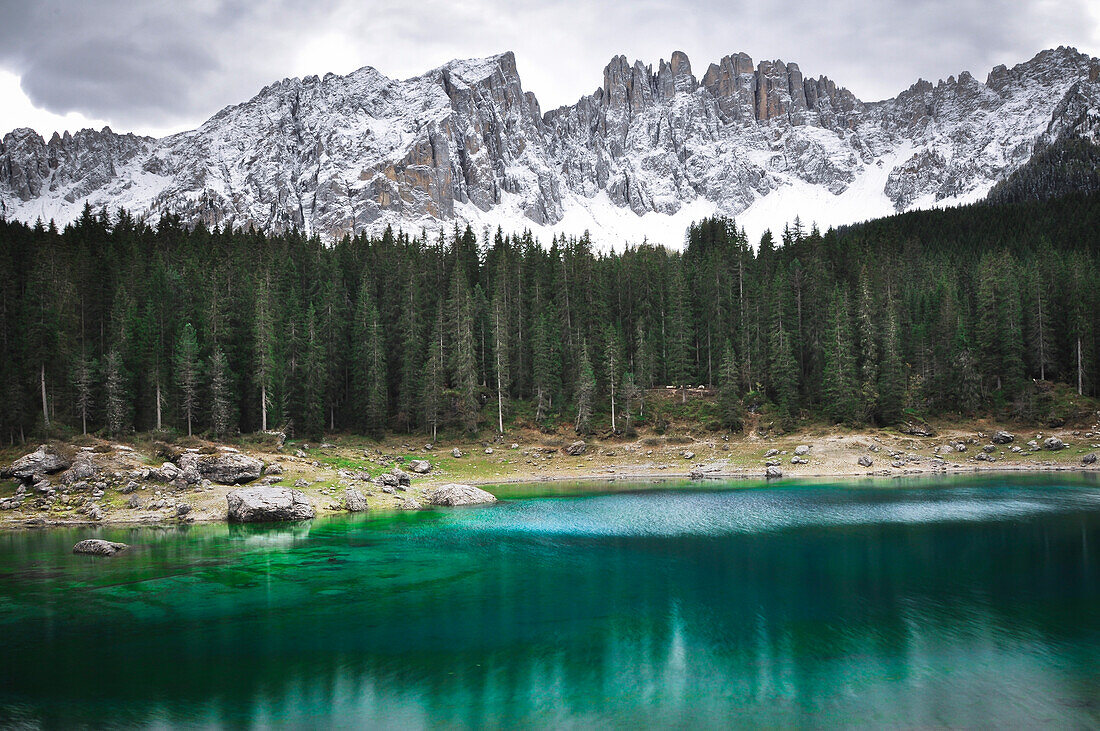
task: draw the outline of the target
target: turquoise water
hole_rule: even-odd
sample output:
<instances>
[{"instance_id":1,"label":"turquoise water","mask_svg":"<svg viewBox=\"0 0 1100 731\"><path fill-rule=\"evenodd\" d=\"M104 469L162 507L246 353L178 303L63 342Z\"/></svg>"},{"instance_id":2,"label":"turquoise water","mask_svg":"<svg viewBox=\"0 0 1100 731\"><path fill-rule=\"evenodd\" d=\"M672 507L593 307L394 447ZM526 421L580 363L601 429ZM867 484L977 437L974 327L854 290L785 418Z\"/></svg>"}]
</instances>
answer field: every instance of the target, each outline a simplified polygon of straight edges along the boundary
<instances>
[{"instance_id":1,"label":"turquoise water","mask_svg":"<svg viewBox=\"0 0 1100 731\"><path fill-rule=\"evenodd\" d=\"M1075 476L1031 476L841 484L788 484L750 489L628 489L596 494L568 485L551 497L532 497L547 487L501 487L505 501L493 507L316 521L298 526L64 529L0 533L0 724L68 728L184 725L190 727L596 727L856 724L882 726L1099 726L1100 722L1100 485ZM91 534L133 544L133 550L110 559L73 556L72 543Z\"/></svg>"}]
</instances>

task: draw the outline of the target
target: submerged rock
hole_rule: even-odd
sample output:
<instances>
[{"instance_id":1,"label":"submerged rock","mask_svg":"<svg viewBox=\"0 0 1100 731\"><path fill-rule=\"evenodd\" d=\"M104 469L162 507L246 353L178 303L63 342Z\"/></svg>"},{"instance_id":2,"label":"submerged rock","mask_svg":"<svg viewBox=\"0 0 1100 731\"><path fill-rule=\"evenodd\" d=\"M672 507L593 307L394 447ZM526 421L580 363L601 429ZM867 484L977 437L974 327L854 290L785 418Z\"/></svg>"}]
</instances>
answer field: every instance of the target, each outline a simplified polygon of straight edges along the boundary
<instances>
[{"instance_id":1,"label":"submerged rock","mask_svg":"<svg viewBox=\"0 0 1100 731\"><path fill-rule=\"evenodd\" d=\"M265 486L237 488L227 493L228 517L231 522L294 521L312 519L316 513L305 494L292 488Z\"/></svg>"},{"instance_id":2,"label":"submerged rock","mask_svg":"<svg viewBox=\"0 0 1100 731\"><path fill-rule=\"evenodd\" d=\"M498 500L490 493L474 486L459 484L446 484L429 492L427 496L428 502L433 505L451 507L455 506L493 503Z\"/></svg>"},{"instance_id":3,"label":"submerged rock","mask_svg":"<svg viewBox=\"0 0 1100 731\"><path fill-rule=\"evenodd\" d=\"M86 539L75 544L72 550L74 554L96 555L103 556L111 556L128 548L128 544L107 541L100 539Z\"/></svg>"}]
</instances>

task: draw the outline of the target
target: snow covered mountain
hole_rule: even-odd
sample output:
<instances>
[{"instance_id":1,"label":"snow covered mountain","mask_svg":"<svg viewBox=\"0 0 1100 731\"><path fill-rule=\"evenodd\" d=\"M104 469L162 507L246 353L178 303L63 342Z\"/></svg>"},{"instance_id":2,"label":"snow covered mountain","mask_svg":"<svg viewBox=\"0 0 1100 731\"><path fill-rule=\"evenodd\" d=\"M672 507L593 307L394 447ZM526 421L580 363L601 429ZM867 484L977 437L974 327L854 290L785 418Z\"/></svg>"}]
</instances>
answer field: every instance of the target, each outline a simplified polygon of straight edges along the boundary
<instances>
[{"instance_id":1,"label":"snow covered mountain","mask_svg":"<svg viewBox=\"0 0 1100 731\"><path fill-rule=\"evenodd\" d=\"M434 229L464 223L546 234L590 230L597 242L612 246L643 239L678 245L689 221L716 212L732 215L754 235L798 216L825 227L915 208L976 200L1031 158L1037 142L1074 130L1094 131L1100 88L1100 60L1060 46L1012 68L995 67L984 83L965 72L934 85L922 79L893 99L866 104L828 78L805 78L796 63L754 62L745 54L727 55L698 78L681 51L654 68L618 55L605 67L601 86L575 104L543 113L534 94L523 90L512 52L480 60L454 61L410 80L392 80L369 66L345 75L277 81L243 104L224 109L195 130L159 139L88 130L44 140L30 129L16 129L0 142L0 215L13 219L71 221L87 203L153 218L168 210L191 222L282 230L294 226L329 237L396 226Z\"/></svg>"}]
</instances>

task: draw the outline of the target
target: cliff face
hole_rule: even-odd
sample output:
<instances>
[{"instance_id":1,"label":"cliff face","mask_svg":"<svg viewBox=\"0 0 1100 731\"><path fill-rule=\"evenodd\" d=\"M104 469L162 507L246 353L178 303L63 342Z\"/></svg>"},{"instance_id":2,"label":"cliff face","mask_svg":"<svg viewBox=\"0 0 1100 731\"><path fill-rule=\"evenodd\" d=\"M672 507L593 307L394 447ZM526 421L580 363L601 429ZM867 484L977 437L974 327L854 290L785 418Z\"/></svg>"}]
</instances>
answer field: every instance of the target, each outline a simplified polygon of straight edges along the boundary
<instances>
[{"instance_id":1,"label":"cliff face","mask_svg":"<svg viewBox=\"0 0 1100 731\"><path fill-rule=\"evenodd\" d=\"M245 103L222 110L198 129L158 140L89 129L45 140L29 129L14 130L0 141L0 214L13 219L70 221L86 203L155 218L169 210L192 222L283 230L293 226L329 237L396 224L407 228L464 222L540 227L569 227L583 210L585 226L598 229L609 214L676 216L688 207L734 215L753 212L774 194L792 190L845 202L852 218L979 197L1029 160L1039 140L1094 128L1097 61L1066 47L1042 52L1026 63L993 69L984 84L966 72L934 85L922 80L892 99L866 104L828 78L806 78L797 64L775 60L755 63L743 52L724 57L697 79L686 55L678 51L655 68L618 55L605 67L601 86L572 105L543 113L535 96L523 90L513 54L456 62L400 82L367 67L347 75L288 79L272 84Z\"/></svg>"}]
</instances>

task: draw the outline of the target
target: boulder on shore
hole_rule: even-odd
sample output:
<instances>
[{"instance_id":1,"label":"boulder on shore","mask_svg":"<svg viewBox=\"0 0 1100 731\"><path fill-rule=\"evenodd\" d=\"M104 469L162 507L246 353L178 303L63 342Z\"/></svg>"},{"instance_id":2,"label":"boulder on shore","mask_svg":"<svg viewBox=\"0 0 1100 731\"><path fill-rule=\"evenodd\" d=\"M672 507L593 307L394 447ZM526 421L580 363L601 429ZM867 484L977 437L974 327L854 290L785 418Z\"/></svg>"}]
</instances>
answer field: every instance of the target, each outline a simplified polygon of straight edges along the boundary
<instances>
[{"instance_id":1,"label":"boulder on shore","mask_svg":"<svg viewBox=\"0 0 1100 731\"><path fill-rule=\"evenodd\" d=\"M1095 464L1098 458L1095 453L1090 453L1083 456L1081 461L1083 465L1088 465Z\"/></svg>"},{"instance_id":2,"label":"boulder on shore","mask_svg":"<svg viewBox=\"0 0 1100 731\"><path fill-rule=\"evenodd\" d=\"M1002 445L1012 443L1015 439L1014 435L1006 431L999 430L992 436L991 441L995 444Z\"/></svg>"},{"instance_id":3,"label":"boulder on shore","mask_svg":"<svg viewBox=\"0 0 1100 731\"><path fill-rule=\"evenodd\" d=\"M800 457L806 455L810 451L810 447L807 445L797 445L794 451L795 455Z\"/></svg>"},{"instance_id":4,"label":"boulder on shore","mask_svg":"<svg viewBox=\"0 0 1100 731\"><path fill-rule=\"evenodd\" d=\"M446 484L429 492L426 496L429 503L433 505L450 507L468 505L493 503L498 500L491 493L473 486L461 484Z\"/></svg>"},{"instance_id":5,"label":"boulder on shore","mask_svg":"<svg viewBox=\"0 0 1100 731\"><path fill-rule=\"evenodd\" d=\"M777 466L768 466L765 471L765 477L769 479L781 478L783 475L782 470Z\"/></svg>"},{"instance_id":6,"label":"boulder on shore","mask_svg":"<svg viewBox=\"0 0 1100 731\"><path fill-rule=\"evenodd\" d=\"M81 452L76 458L71 466L61 476L61 482L66 485L72 485L78 482L88 480L96 476L97 470L92 460L92 455L86 452Z\"/></svg>"},{"instance_id":7,"label":"boulder on shore","mask_svg":"<svg viewBox=\"0 0 1100 731\"><path fill-rule=\"evenodd\" d=\"M305 494L298 490L284 487L264 486L256 486L236 489L227 493L228 517L231 522L252 522L297 521L311 519L315 516L315 511Z\"/></svg>"},{"instance_id":8,"label":"boulder on shore","mask_svg":"<svg viewBox=\"0 0 1100 731\"><path fill-rule=\"evenodd\" d=\"M70 467L71 462L50 445L44 444L39 446L37 450L16 460L0 474L6 477L13 477L25 481L31 480L40 475L57 473Z\"/></svg>"},{"instance_id":9,"label":"boulder on shore","mask_svg":"<svg viewBox=\"0 0 1100 731\"><path fill-rule=\"evenodd\" d=\"M216 483L227 485L246 483L259 478L264 466L260 460L237 453L222 453L204 456L198 460L197 469L202 477Z\"/></svg>"},{"instance_id":10,"label":"boulder on shore","mask_svg":"<svg viewBox=\"0 0 1100 731\"><path fill-rule=\"evenodd\" d=\"M858 459L858 464L863 467L871 467L873 464L873 459L865 455L861 455Z\"/></svg>"},{"instance_id":11,"label":"boulder on shore","mask_svg":"<svg viewBox=\"0 0 1100 731\"><path fill-rule=\"evenodd\" d=\"M344 501L345 507L349 512L362 512L368 510L368 505L365 497L362 492L355 488L348 486L345 491Z\"/></svg>"},{"instance_id":12,"label":"boulder on shore","mask_svg":"<svg viewBox=\"0 0 1100 731\"><path fill-rule=\"evenodd\" d=\"M580 456L584 454L587 448L586 442L578 440L565 447L563 451L570 456Z\"/></svg>"},{"instance_id":13,"label":"boulder on shore","mask_svg":"<svg viewBox=\"0 0 1100 731\"><path fill-rule=\"evenodd\" d=\"M100 539L87 539L76 543L72 549L74 554L80 554L104 556L111 556L119 552L128 548L128 544L107 541Z\"/></svg>"},{"instance_id":14,"label":"boulder on shore","mask_svg":"<svg viewBox=\"0 0 1100 731\"><path fill-rule=\"evenodd\" d=\"M429 461L425 460L412 460L409 464L409 468L413 473L422 474L428 474L431 470L431 465Z\"/></svg>"},{"instance_id":15,"label":"boulder on shore","mask_svg":"<svg viewBox=\"0 0 1100 731\"><path fill-rule=\"evenodd\" d=\"M1043 448L1050 451L1057 451L1066 448L1066 444L1060 439L1052 436L1043 441Z\"/></svg>"}]
</instances>

